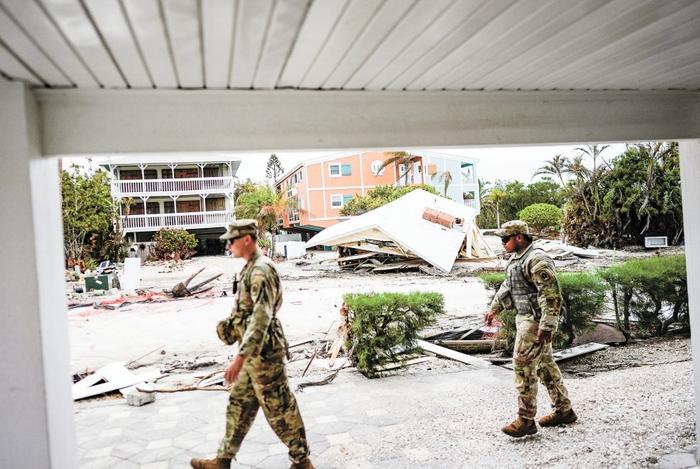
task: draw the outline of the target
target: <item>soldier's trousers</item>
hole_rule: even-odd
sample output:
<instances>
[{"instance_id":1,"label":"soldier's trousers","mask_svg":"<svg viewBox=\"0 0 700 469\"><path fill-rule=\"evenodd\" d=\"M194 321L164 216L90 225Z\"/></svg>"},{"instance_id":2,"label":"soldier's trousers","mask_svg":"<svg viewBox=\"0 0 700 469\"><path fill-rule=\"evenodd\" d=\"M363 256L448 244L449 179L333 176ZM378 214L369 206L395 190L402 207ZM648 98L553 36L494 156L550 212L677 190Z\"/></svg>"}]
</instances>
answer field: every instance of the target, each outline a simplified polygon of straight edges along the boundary
<instances>
[{"instance_id":1,"label":"soldier's trousers","mask_svg":"<svg viewBox=\"0 0 700 469\"><path fill-rule=\"evenodd\" d=\"M552 356L552 347L551 343L545 345L537 342L539 324L532 315L516 315L516 322L517 332L514 347L513 362L515 374L515 382L518 393L518 415L526 419L534 419L537 412L537 377L547 389L553 406L557 411L564 412L571 409L571 403L559 369Z\"/></svg>"},{"instance_id":2,"label":"soldier's trousers","mask_svg":"<svg viewBox=\"0 0 700 469\"><path fill-rule=\"evenodd\" d=\"M309 457L309 453L304 424L296 400L289 387L283 356L278 359L263 361L259 358L247 358L238 379L231 390L226 415L226 431L217 454L219 458L235 458L243 440L250 428L260 407L262 407L265 417L276 434L289 449L290 460L294 463L304 462Z\"/></svg>"}]
</instances>

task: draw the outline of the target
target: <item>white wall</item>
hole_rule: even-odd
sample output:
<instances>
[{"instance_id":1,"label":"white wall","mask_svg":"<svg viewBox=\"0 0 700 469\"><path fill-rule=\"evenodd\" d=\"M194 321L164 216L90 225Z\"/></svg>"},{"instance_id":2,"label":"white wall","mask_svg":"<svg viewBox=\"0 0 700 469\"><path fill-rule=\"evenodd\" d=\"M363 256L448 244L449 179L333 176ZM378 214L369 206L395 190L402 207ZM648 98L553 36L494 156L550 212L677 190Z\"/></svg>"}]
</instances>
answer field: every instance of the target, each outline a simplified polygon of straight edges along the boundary
<instances>
[{"instance_id":1,"label":"white wall","mask_svg":"<svg viewBox=\"0 0 700 469\"><path fill-rule=\"evenodd\" d=\"M2 323L0 330L0 351L2 375L0 382L0 435L0 467L72 468L76 466L70 384L69 353L67 315L63 275L63 258L58 161L41 158L34 98L20 83L0 83L0 176L0 215L4 228L0 232L3 265L0 275L0 299Z\"/></svg>"}]
</instances>

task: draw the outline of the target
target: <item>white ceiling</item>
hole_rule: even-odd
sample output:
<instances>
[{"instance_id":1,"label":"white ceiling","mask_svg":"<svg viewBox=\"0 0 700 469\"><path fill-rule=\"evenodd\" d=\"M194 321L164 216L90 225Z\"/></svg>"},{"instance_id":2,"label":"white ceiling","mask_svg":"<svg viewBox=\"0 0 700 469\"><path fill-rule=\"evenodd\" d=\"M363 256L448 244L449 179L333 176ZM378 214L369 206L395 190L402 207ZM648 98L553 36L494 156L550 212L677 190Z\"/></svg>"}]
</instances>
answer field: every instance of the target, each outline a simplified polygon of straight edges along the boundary
<instances>
[{"instance_id":1,"label":"white ceiling","mask_svg":"<svg viewBox=\"0 0 700 469\"><path fill-rule=\"evenodd\" d=\"M27 81L38 87L197 89L273 89L278 88L368 90L615 90L700 89L700 0L185 0L0 0L0 76L4 79Z\"/></svg>"}]
</instances>

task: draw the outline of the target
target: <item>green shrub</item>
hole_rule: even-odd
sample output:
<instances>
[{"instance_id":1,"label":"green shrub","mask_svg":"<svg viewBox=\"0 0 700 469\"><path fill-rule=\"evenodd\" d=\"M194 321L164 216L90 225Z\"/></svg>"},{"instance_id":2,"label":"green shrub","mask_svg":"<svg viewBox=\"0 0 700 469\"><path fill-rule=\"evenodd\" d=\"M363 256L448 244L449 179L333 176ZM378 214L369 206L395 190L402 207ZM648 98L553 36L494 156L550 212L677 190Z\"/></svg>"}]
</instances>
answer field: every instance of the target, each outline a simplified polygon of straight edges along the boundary
<instances>
[{"instance_id":1,"label":"green shrub","mask_svg":"<svg viewBox=\"0 0 700 469\"><path fill-rule=\"evenodd\" d=\"M629 261L603 270L600 274L610 286L616 318L619 327L628 337L631 335L630 318L637 319L640 331L645 334L663 335L673 323L680 323L682 327L689 327L687 275L684 256L666 256Z\"/></svg>"},{"instance_id":2,"label":"green shrub","mask_svg":"<svg viewBox=\"0 0 700 469\"><path fill-rule=\"evenodd\" d=\"M598 275L589 273L558 273L557 278L562 292L563 306L559 329L562 337L553 344L557 347L570 345L574 338L594 326L592 319L602 313L605 305L607 286L603 280Z\"/></svg>"},{"instance_id":3,"label":"green shrub","mask_svg":"<svg viewBox=\"0 0 700 469\"><path fill-rule=\"evenodd\" d=\"M518 218L528 223L533 228L536 230L541 230L550 227L554 227L557 231L560 228L562 215L560 209L554 205L543 203L538 203L528 206L518 213Z\"/></svg>"},{"instance_id":4,"label":"green shrub","mask_svg":"<svg viewBox=\"0 0 700 469\"><path fill-rule=\"evenodd\" d=\"M593 324L591 319L601 313L605 303L606 284L596 275L587 273L559 273L557 277L562 293L563 305L558 329L554 336L553 341L555 347L564 347L570 345L576 334L589 329ZM502 324L500 335L506 342L507 348L512 349L516 332L515 320L516 312L512 310L505 310L498 316ZM496 291L505 279L505 273L492 273L479 276L489 290Z\"/></svg>"},{"instance_id":5,"label":"green shrub","mask_svg":"<svg viewBox=\"0 0 700 469\"><path fill-rule=\"evenodd\" d=\"M195 253L194 249L197 245L197 239L195 235L189 233L183 229L173 229L163 228L156 233L153 238L153 247L152 256L159 260L170 259L187 259Z\"/></svg>"},{"instance_id":6,"label":"green shrub","mask_svg":"<svg viewBox=\"0 0 700 469\"><path fill-rule=\"evenodd\" d=\"M352 357L359 371L369 378L378 376L377 367L397 360L397 354L416 350L415 344L420 330L434 323L438 315L444 312L444 300L441 294L433 292L412 292L407 294L395 293L345 294L344 299L349 311L350 332L349 336L350 348L354 347Z\"/></svg>"},{"instance_id":7,"label":"green shrub","mask_svg":"<svg viewBox=\"0 0 700 469\"><path fill-rule=\"evenodd\" d=\"M359 215L382 206L399 198L414 190L419 189L432 193L436 195L440 195L434 187L427 184L421 185L401 186L385 185L381 185L369 190L365 196L355 195L351 200L347 202L341 210L341 215L352 216Z\"/></svg>"}]
</instances>

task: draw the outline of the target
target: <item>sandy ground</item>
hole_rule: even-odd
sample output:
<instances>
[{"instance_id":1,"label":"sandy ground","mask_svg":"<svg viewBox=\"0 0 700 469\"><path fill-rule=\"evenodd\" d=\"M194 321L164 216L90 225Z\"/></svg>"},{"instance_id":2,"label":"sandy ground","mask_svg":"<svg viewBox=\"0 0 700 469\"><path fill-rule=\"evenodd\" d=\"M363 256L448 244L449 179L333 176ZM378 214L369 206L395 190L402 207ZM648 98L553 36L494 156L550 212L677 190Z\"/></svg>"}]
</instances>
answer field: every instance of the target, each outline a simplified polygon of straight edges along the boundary
<instances>
[{"instance_id":1,"label":"sandy ground","mask_svg":"<svg viewBox=\"0 0 700 469\"><path fill-rule=\"evenodd\" d=\"M222 346L215 334L215 326L218 321L228 315L233 302L232 295L218 296L225 291L230 291L233 275L243 266L240 260L221 256L196 258L185 262L175 270L163 263L147 265L142 269L141 287L157 289L170 288L202 267L207 268L200 276L224 273L214 284L215 297L196 299L184 299L160 303L142 303L127 305L115 310L96 309L90 306L70 310L71 354L73 372L96 368L114 361L130 361L155 349L163 350L165 356L152 355L147 361L169 358L176 355L181 359L192 359L198 356L222 353ZM490 296L476 277L435 277L413 273L379 275L343 273L337 271L334 260L328 258L333 253L321 253L308 265L297 266L297 260L279 263L279 270L283 279L284 303L278 314L290 343L311 338L323 339L339 317L338 311L345 293L381 291L436 291L444 294L446 314L440 319L440 327L446 329L468 326L480 321Z\"/></svg>"}]
</instances>

